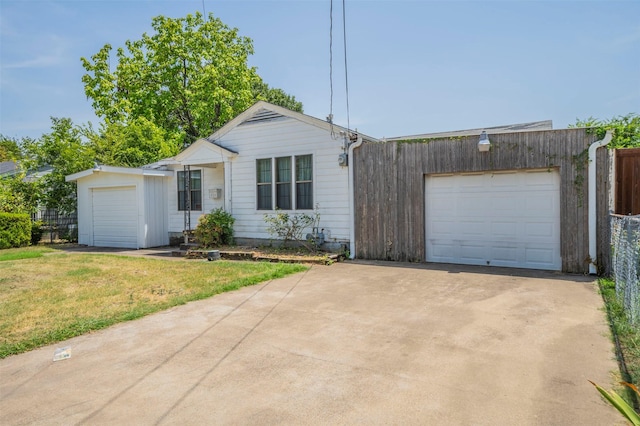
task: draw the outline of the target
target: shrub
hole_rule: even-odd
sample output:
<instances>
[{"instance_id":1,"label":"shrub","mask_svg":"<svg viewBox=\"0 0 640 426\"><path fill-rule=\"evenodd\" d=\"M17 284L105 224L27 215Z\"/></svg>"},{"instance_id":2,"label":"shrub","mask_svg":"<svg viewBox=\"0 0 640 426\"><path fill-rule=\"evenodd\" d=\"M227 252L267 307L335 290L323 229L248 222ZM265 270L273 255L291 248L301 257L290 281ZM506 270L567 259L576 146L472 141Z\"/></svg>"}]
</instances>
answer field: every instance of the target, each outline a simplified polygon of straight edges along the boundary
<instances>
[{"instance_id":1,"label":"shrub","mask_svg":"<svg viewBox=\"0 0 640 426\"><path fill-rule=\"evenodd\" d=\"M29 245L31 238L31 220L29 214L13 213L8 213L0 212L0 249L15 247L20 247Z\"/></svg>"},{"instance_id":2,"label":"shrub","mask_svg":"<svg viewBox=\"0 0 640 426\"><path fill-rule=\"evenodd\" d=\"M221 208L218 208L207 214L200 217L199 222L194 232L196 238L199 244L204 247L213 247L233 243L233 226L235 219Z\"/></svg>"},{"instance_id":3,"label":"shrub","mask_svg":"<svg viewBox=\"0 0 640 426\"><path fill-rule=\"evenodd\" d=\"M36 222L32 222L31 233L31 245L37 245L40 241L44 232L43 226L43 222L41 221L34 221Z\"/></svg>"},{"instance_id":4,"label":"shrub","mask_svg":"<svg viewBox=\"0 0 640 426\"><path fill-rule=\"evenodd\" d=\"M303 244L307 249L311 250L312 248L310 244L301 237L306 229L313 227L317 227L320 218L317 208L312 214L303 213L299 214L291 214L278 210L272 215L264 214L264 220L267 225L267 230L272 237L277 237L283 240L283 246L287 246L290 241L295 241Z\"/></svg>"}]
</instances>

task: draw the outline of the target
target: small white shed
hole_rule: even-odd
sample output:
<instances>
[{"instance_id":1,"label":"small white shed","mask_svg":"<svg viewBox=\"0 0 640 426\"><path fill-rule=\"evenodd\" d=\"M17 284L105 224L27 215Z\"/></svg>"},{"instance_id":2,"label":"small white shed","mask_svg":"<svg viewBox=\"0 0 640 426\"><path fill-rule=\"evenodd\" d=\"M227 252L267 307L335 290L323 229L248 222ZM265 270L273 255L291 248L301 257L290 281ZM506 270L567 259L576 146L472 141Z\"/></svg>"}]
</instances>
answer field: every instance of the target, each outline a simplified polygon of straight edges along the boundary
<instances>
[{"instance_id":1,"label":"small white shed","mask_svg":"<svg viewBox=\"0 0 640 426\"><path fill-rule=\"evenodd\" d=\"M85 245L101 247L144 248L169 245L168 221L167 180L174 175L174 171L106 166L103 165L68 176L65 180L77 182L78 209L78 242Z\"/></svg>"}]
</instances>

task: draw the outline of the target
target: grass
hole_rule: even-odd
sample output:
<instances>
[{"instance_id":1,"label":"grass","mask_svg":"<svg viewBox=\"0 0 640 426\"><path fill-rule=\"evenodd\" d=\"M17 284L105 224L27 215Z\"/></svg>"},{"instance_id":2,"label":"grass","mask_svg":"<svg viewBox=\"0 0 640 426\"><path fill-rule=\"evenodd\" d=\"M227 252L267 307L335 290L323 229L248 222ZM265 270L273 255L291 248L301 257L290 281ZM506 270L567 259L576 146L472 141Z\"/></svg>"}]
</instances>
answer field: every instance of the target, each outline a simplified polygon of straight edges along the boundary
<instances>
[{"instance_id":1,"label":"grass","mask_svg":"<svg viewBox=\"0 0 640 426\"><path fill-rule=\"evenodd\" d=\"M74 254L61 253L50 249L44 251L21 249L0 251L3 260L0 264L0 359L106 327L119 322L131 320L181 304L210 297L216 294L306 270L306 265L261 262L195 261L180 261L108 255Z\"/></svg>"},{"instance_id":2,"label":"grass","mask_svg":"<svg viewBox=\"0 0 640 426\"><path fill-rule=\"evenodd\" d=\"M622 380L635 384L640 387L640 328L631 326L626 316L623 308L616 296L614 280L603 278L599 280L600 290L604 300L610 327L612 333L619 344L621 354L617 356L624 359L624 367L621 368ZM635 395L631 392L625 392L625 397L630 403L634 403Z\"/></svg>"},{"instance_id":3,"label":"grass","mask_svg":"<svg viewBox=\"0 0 640 426\"><path fill-rule=\"evenodd\" d=\"M35 247L31 247L21 248L0 250L0 261L7 261L25 259L42 257L46 253L55 251L50 248L34 246Z\"/></svg>"}]
</instances>

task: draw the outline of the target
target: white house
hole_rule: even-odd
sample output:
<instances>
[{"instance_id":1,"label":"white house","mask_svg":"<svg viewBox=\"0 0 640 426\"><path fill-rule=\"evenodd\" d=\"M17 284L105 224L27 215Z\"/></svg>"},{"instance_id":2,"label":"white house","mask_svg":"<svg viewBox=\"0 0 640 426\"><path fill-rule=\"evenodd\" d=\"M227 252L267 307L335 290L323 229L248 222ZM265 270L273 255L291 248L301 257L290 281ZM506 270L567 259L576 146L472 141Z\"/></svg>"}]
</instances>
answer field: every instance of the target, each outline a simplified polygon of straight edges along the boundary
<instances>
[{"instance_id":1,"label":"white house","mask_svg":"<svg viewBox=\"0 0 640 426\"><path fill-rule=\"evenodd\" d=\"M359 136L357 140L349 141L346 130L328 122L261 101L255 104L209 137L197 141L176 156L141 168L100 166L68 176L66 181L76 181L78 188L78 243L95 246L142 248L167 245L172 237L181 237L185 228L195 229L199 216L221 207L235 218L234 235L239 242L258 241L268 242L271 237L266 230L264 215L279 209L294 213L311 212L316 208L320 216L319 228L324 229L325 239L329 246L348 245L353 239L353 215L348 158L349 149L364 139L376 142L373 138ZM187 198L185 178L190 189Z\"/></svg>"}]
</instances>

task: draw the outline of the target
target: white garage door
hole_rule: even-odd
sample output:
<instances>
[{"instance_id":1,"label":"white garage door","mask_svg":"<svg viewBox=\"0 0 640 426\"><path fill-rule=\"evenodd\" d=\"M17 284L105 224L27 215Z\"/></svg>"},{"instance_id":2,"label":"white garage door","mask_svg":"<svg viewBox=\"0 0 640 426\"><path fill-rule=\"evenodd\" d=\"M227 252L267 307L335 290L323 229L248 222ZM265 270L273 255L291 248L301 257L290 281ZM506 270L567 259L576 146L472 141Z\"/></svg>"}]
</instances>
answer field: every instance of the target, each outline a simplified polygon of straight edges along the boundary
<instances>
[{"instance_id":1,"label":"white garage door","mask_svg":"<svg viewBox=\"0 0 640 426\"><path fill-rule=\"evenodd\" d=\"M426 261L439 262L555 270L561 270L560 241L560 182L559 171L519 171L496 173L445 175L434 175L425 177L426 247Z\"/></svg>"},{"instance_id":2,"label":"white garage door","mask_svg":"<svg viewBox=\"0 0 640 426\"><path fill-rule=\"evenodd\" d=\"M93 246L103 247L138 248L138 224L136 187L126 187L94 188L92 192L93 214Z\"/></svg>"}]
</instances>

